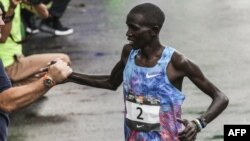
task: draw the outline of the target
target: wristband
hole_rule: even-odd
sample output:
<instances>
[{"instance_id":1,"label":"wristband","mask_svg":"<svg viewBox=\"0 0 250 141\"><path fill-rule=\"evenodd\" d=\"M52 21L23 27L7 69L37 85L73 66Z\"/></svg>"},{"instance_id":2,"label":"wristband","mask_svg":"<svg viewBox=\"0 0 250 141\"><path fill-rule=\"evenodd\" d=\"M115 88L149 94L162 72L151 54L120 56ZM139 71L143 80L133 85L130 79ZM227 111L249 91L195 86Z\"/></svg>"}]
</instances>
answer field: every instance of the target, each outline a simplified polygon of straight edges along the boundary
<instances>
[{"instance_id":1,"label":"wristband","mask_svg":"<svg viewBox=\"0 0 250 141\"><path fill-rule=\"evenodd\" d=\"M200 120L199 121L203 129L204 128L205 128L207 124L204 117L201 117L196 119Z\"/></svg>"},{"instance_id":2,"label":"wristband","mask_svg":"<svg viewBox=\"0 0 250 141\"><path fill-rule=\"evenodd\" d=\"M201 124L198 119L195 119L191 122L195 123L196 127L197 127L198 131L201 131L202 127Z\"/></svg>"}]
</instances>

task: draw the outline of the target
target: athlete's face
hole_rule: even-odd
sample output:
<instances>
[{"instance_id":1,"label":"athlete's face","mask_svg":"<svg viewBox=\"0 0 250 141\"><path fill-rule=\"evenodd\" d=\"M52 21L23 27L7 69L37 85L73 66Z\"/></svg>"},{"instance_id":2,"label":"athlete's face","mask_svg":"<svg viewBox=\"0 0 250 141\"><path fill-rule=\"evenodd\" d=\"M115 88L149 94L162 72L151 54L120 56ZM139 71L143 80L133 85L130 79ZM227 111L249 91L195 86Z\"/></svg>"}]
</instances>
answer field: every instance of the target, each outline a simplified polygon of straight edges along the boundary
<instances>
[{"instance_id":1,"label":"athlete's face","mask_svg":"<svg viewBox=\"0 0 250 141\"><path fill-rule=\"evenodd\" d=\"M127 38L130 42L129 45L130 43L133 47L134 48L142 48L149 44L152 40L152 36L151 35L152 29L144 24L145 23L145 19L143 15L141 14L139 14L129 13L126 20L126 23L128 27L127 33L126 34Z\"/></svg>"},{"instance_id":2,"label":"athlete's face","mask_svg":"<svg viewBox=\"0 0 250 141\"><path fill-rule=\"evenodd\" d=\"M2 28L5 24L2 18L3 14L1 7L0 10L0 39L2 35Z\"/></svg>"}]
</instances>

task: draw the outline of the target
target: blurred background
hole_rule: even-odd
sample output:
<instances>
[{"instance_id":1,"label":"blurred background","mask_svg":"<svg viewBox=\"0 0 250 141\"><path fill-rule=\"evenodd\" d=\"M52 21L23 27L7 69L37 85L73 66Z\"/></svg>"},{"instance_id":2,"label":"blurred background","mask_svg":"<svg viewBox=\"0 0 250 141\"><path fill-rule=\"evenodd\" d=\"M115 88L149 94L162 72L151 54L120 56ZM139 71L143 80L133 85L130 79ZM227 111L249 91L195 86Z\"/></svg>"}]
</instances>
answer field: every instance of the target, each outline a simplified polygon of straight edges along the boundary
<instances>
[{"instance_id":1,"label":"blurred background","mask_svg":"<svg viewBox=\"0 0 250 141\"><path fill-rule=\"evenodd\" d=\"M36 53L59 52L67 53L71 57L73 70L77 72L96 74L109 74L113 67L120 58L121 50L124 44L128 42L125 35L127 28L125 23L127 12L136 5L145 2L150 2L156 4L165 12L166 20L160 35L161 42L167 46L171 46L175 48L197 63L208 78L226 94L230 100L230 104L226 110L200 133L196 136L198 141L223 141L223 126L226 124L249 124L250 114L249 90L250 73L249 69L250 59L249 53L250 38L250 0L190 0L186 1L174 0L78 0L72 0L69 5L66 12L62 18L63 23L74 28L75 33L69 36L57 37L44 33L40 33L32 36L30 40L24 44L24 53L28 55ZM98 89L69 83L55 87L49 91L49 93L39 101L27 108L17 113L11 115L12 122L9 129L9 141L100 141L124 141L123 128L123 113L124 109L122 93L122 86L116 91ZM212 100L203 93L186 78L183 85L183 93L187 96L183 106L183 118L192 119L197 117L206 110Z\"/></svg>"}]
</instances>

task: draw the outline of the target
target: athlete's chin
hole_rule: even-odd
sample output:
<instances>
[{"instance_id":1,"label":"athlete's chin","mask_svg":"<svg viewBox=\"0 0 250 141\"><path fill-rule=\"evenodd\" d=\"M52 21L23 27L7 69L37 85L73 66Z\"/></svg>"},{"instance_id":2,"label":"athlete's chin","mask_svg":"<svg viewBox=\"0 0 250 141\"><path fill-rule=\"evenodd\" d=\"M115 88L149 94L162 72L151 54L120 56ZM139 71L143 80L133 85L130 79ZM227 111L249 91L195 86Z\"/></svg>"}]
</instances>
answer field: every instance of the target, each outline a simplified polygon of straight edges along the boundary
<instances>
[{"instance_id":1,"label":"athlete's chin","mask_svg":"<svg viewBox=\"0 0 250 141\"><path fill-rule=\"evenodd\" d=\"M129 41L128 45L129 45L134 49L136 49L136 45L135 45L134 41Z\"/></svg>"}]
</instances>

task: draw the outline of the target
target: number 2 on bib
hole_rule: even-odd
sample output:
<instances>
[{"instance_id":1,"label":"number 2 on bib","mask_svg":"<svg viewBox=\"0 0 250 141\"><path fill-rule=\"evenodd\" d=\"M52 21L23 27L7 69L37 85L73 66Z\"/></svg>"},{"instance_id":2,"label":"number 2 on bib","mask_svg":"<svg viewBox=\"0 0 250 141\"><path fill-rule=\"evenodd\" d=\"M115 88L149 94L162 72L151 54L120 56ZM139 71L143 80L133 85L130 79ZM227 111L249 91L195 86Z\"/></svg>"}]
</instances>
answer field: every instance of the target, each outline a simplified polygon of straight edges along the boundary
<instances>
[{"instance_id":1,"label":"number 2 on bib","mask_svg":"<svg viewBox=\"0 0 250 141\"><path fill-rule=\"evenodd\" d=\"M143 112L142 108L140 107L135 108L141 112L138 114L137 119L142 120L143 120L143 116L142 118L141 116Z\"/></svg>"}]
</instances>

